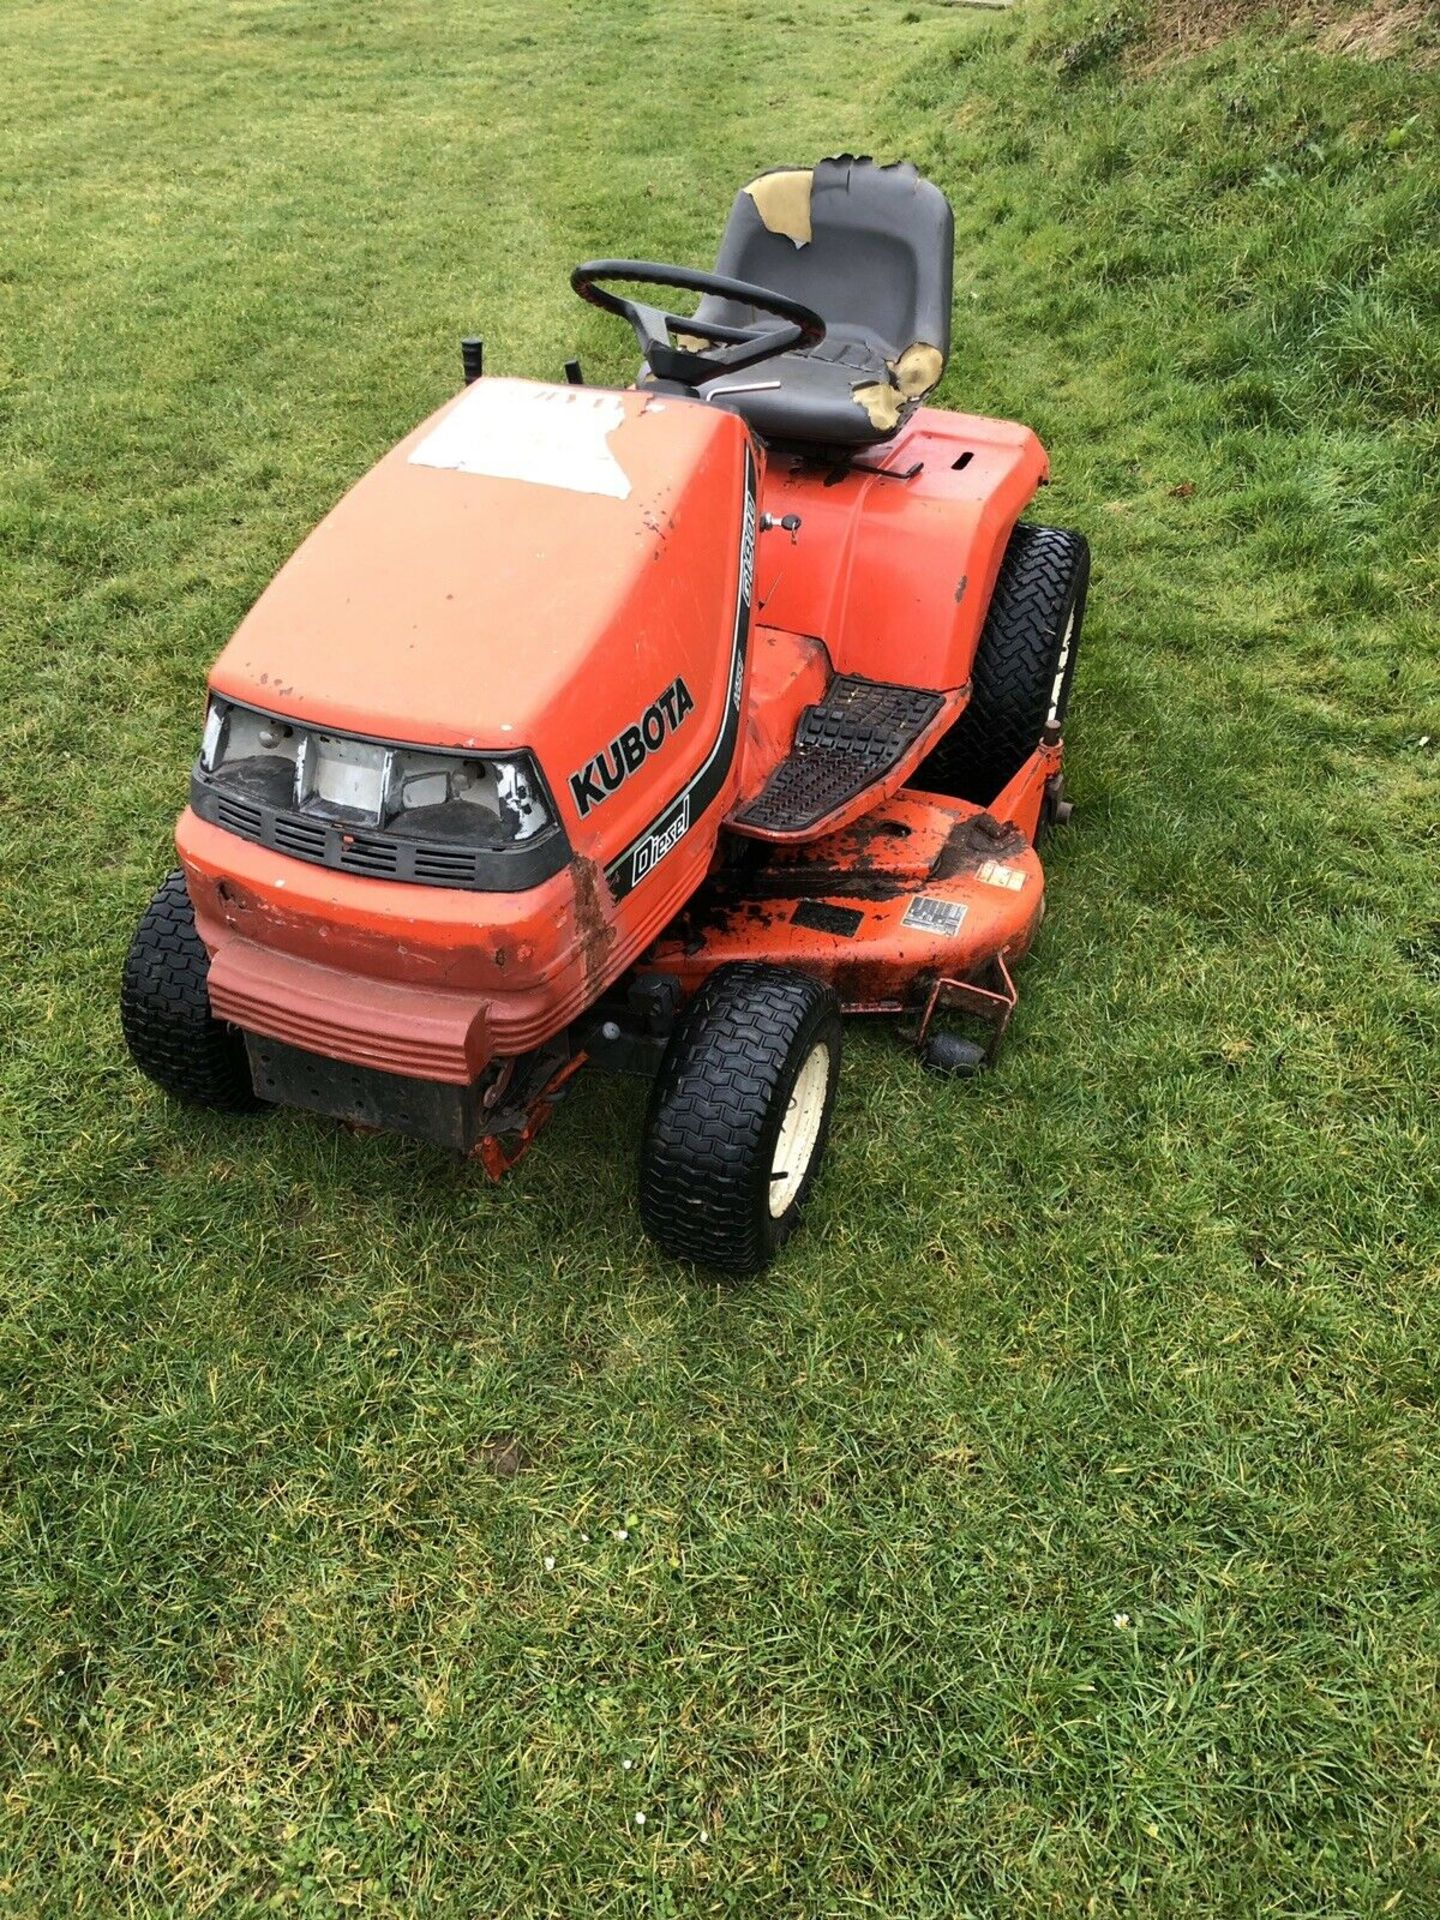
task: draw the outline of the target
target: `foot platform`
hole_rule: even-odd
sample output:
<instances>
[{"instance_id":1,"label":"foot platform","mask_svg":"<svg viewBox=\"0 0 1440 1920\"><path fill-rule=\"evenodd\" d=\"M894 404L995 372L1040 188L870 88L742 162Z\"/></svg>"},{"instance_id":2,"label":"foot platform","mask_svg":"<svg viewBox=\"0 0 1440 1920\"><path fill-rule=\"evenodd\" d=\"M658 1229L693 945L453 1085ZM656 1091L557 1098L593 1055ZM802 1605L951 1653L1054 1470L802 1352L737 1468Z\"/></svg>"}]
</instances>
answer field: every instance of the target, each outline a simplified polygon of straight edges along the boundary
<instances>
[{"instance_id":1,"label":"foot platform","mask_svg":"<svg viewBox=\"0 0 1440 1920\"><path fill-rule=\"evenodd\" d=\"M790 755L776 767L762 791L729 823L734 830L767 838L808 835L913 758L947 701L938 692L841 676L831 681L823 699L802 713Z\"/></svg>"}]
</instances>

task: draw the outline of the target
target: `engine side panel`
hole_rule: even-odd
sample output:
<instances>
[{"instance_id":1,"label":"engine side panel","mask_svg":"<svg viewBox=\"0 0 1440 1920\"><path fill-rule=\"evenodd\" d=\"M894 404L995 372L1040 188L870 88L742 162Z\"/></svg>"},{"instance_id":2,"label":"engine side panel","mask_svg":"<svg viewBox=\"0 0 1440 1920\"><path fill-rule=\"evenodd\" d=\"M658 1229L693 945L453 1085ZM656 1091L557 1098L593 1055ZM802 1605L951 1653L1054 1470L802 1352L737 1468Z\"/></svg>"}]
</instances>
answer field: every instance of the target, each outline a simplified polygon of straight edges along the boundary
<instances>
[{"instance_id":1,"label":"engine side panel","mask_svg":"<svg viewBox=\"0 0 1440 1920\"><path fill-rule=\"evenodd\" d=\"M843 468L793 456L772 455L767 468L763 505L777 519L793 513L802 521L792 543L774 532L761 543L756 595L769 623L822 639L838 673L944 691L966 684L1009 533L1049 471L1047 457L1036 436L1021 425L921 407L894 441L867 451L860 465Z\"/></svg>"}]
</instances>

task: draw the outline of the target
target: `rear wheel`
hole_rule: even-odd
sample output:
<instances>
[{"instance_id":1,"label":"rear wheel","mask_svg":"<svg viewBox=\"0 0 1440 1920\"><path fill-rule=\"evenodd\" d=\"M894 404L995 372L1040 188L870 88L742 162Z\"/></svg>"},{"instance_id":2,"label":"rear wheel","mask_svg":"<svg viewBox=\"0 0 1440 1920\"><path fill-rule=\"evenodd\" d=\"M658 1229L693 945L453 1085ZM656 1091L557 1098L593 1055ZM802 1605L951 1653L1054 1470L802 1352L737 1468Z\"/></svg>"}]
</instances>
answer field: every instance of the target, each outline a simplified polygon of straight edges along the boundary
<instances>
[{"instance_id":1,"label":"rear wheel","mask_svg":"<svg viewBox=\"0 0 1440 1920\"><path fill-rule=\"evenodd\" d=\"M124 965L121 988L121 1023L128 1049L137 1066L167 1093L198 1106L233 1112L252 1110L262 1104L254 1094L244 1042L237 1030L213 1018L207 991L208 955L197 930L183 874L176 869L159 886L137 928Z\"/></svg>"},{"instance_id":2,"label":"rear wheel","mask_svg":"<svg viewBox=\"0 0 1440 1920\"><path fill-rule=\"evenodd\" d=\"M959 719L916 774L915 785L985 805L994 799L1036 749L1047 722L1063 723L1068 704L1082 627L1090 567L1088 543L1080 533L1025 524L1015 526L1005 552L973 666L971 696Z\"/></svg>"},{"instance_id":3,"label":"rear wheel","mask_svg":"<svg viewBox=\"0 0 1440 1920\"><path fill-rule=\"evenodd\" d=\"M652 1091L641 1154L640 1205L645 1228L662 1248L679 1258L735 1275L752 1274L767 1265L797 1226L819 1167L828 1134L840 1062L841 1028L839 1002L830 986L787 968L747 963L717 968L690 1003L667 1049Z\"/></svg>"}]
</instances>

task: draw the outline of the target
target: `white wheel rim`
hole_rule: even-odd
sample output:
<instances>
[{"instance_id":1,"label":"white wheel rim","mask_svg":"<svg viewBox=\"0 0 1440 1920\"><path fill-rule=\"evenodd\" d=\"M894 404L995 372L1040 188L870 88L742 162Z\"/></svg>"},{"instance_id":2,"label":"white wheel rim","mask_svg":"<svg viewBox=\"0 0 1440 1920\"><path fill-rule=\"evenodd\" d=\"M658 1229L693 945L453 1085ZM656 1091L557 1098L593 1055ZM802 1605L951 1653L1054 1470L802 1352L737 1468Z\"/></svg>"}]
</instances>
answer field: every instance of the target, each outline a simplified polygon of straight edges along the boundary
<instances>
[{"instance_id":1,"label":"white wheel rim","mask_svg":"<svg viewBox=\"0 0 1440 1920\"><path fill-rule=\"evenodd\" d=\"M1056 670L1052 684L1048 717L1050 723L1057 722L1059 705L1064 689L1064 684L1072 649L1076 615L1076 609L1072 607L1063 635L1059 652Z\"/></svg>"},{"instance_id":2,"label":"white wheel rim","mask_svg":"<svg viewBox=\"0 0 1440 1920\"><path fill-rule=\"evenodd\" d=\"M824 1112L830 1074L830 1052L824 1041L815 1043L795 1080L772 1158L769 1192L769 1208L772 1218L779 1218L795 1200L814 1156Z\"/></svg>"}]
</instances>

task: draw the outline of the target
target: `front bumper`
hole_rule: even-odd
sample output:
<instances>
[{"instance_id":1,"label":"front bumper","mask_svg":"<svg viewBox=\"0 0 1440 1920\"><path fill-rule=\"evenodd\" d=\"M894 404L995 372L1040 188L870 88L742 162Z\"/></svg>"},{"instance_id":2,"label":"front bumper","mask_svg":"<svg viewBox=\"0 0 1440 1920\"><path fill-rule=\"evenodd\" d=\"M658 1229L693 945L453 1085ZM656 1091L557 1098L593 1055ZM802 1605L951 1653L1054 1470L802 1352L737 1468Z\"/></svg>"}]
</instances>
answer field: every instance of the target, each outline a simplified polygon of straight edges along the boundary
<instances>
[{"instance_id":1,"label":"front bumper","mask_svg":"<svg viewBox=\"0 0 1440 1920\"><path fill-rule=\"evenodd\" d=\"M468 1086L492 1059L529 1053L569 1025L587 1002L587 951L574 914L575 891L569 870L523 893L491 895L368 880L288 858L204 821L187 809L177 825L176 842L200 933L210 957L209 992L215 1014L245 1031L324 1058L418 1079Z\"/></svg>"},{"instance_id":2,"label":"front bumper","mask_svg":"<svg viewBox=\"0 0 1440 1920\"><path fill-rule=\"evenodd\" d=\"M427 1081L469 1085L494 1055L486 1000L466 991L416 988L357 975L276 952L207 924L197 911L197 925L211 954L208 989L214 1015L245 1031L330 1060Z\"/></svg>"}]
</instances>

